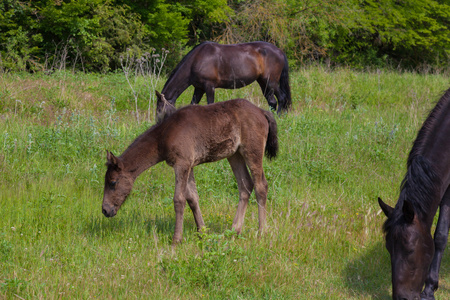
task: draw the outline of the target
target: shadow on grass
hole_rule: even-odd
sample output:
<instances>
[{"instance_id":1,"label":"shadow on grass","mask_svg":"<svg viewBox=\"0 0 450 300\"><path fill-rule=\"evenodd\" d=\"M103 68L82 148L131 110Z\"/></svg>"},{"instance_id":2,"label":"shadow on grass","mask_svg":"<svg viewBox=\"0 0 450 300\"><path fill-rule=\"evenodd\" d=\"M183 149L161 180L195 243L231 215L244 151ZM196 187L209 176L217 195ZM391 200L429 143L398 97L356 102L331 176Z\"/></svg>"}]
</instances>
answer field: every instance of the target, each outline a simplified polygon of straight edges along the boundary
<instances>
[{"instance_id":1,"label":"shadow on grass","mask_svg":"<svg viewBox=\"0 0 450 300\"><path fill-rule=\"evenodd\" d=\"M111 236L118 234L126 234L132 231L144 231L149 237L156 233L159 237L171 242L174 233L175 225L175 216L170 214L165 214L149 216L137 211L131 211L125 214L121 211L117 216L110 218L106 218L100 213L97 215L91 215L88 221L82 225L81 232L93 238L101 238ZM188 218L187 214L191 213L190 209L186 209L183 224L183 234L184 238L197 238L196 234L197 230L194 220L190 215ZM213 220L209 221L205 220L210 233L221 233L228 229L225 223Z\"/></svg>"},{"instance_id":2,"label":"shadow on grass","mask_svg":"<svg viewBox=\"0 0 450 300\"><path fill-rule=\"evenodd\" d=\"M369 248L359 257L349 262L343 272L345 279L346 288L352 291L358 297L369 297L373 299L391 299L391 272L390 257L384 245L384 242L379 242ZM436 293L436 298L441 294L447 294L450 292L450 263L450 254L448 251L446 256L444 252L444 255L441 266L441 270L439 276L441 278L439 288Z\"/></svg>"},{"instance_id":3,"label":"shadow on grass","mask_svg":"<svg viewBox=\"0 0 450 300\"><path fill-rule=\"evenodd\" d=\"M347 289L354 293L358 298L367 297L374 299L391 299L390 293L391 287L391 278L390 261L389 256L382 242L379 242L364 251L362 255L353 260L348 263L343 272L344 281Z\"/></svg>"}]
</instances>

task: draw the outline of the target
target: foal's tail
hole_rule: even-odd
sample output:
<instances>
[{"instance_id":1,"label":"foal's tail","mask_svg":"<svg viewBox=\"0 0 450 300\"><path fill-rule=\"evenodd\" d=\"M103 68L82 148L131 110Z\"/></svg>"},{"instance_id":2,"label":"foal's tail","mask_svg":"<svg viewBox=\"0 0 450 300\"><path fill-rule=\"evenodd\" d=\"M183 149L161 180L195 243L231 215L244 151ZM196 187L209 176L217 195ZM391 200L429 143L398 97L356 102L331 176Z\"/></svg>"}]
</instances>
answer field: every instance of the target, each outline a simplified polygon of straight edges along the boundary
<instances>
[{"instance_id":1,"label":"foal's tail","mask_svg":"<svg viewBox=\"0 0 450 300\"><path fill-rule=\"evenodd\" d=\"M267 111L264 111L265 116L269 124L269 130L265 148L265 154L267 158L271 159L276 157L278 150L277 124L276 121L272 113Z\"/></svg>"},{"instance_id":2,"label":"foal's tail","mask_svg":"<svg viewBox=\"0 0 450 300\"><path fill-rule=\"evenodd\" d=\"M292 102L291 98L291 94L289 82L289 70L288 61L286 55L284 55L284 65L280 78L280 91L283 96L284 94L284 101L281 103L279 103L281 110L287 111L290 109Z\"/></svg>"}]
</instances>

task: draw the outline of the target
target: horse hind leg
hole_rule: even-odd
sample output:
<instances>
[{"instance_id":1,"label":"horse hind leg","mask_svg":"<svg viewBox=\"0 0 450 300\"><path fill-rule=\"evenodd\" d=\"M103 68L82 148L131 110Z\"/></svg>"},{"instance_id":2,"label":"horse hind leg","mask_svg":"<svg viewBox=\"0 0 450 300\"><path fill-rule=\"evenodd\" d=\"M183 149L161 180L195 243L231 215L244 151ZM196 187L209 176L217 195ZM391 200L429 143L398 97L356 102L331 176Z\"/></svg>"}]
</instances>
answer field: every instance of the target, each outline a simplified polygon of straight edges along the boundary
<instances>
[{"instance_id":1,"label":"horse hind leg","mask_svg":"<svg viewBox=\"0 0 450 300\"><path fill-rule=\"evenodd\" d=\"M237 181L239 193L239 201L237 210L236 215L233 221L232 229L234 229L238 234L242 232L241 231L243 226L245 213L248 205L249 199L253 189L253 182L247 169L244 158L242 157L240 153L236 152L233 156L229 157L228 160L232 169L234 174Z\"/></svg>"},{"instance_id":2,"label":"horse hind leg","mask_svg":"<svg viewBox=\"0 0 450 300\"><path fill-rule=\"evenodd\" d=\"M267 101L271 110L276 111L277 107L277 101L274 95L275 91L271 86L269 79L263 79L265 78L261 79L258 79L257 81L260 86L261 90L262 90L263 94Z\"/></svg>"},{"instance_id":3,"label":"horse hind leg","mask_svg":"<svg viewBox=\"0 0 450 300\"><path fill-rule=\"evenodd\" d=\"M245 158L246 164L250 171L254 185L255 194L258 206L259 230L260 234L264 233L266 225L266 207L268 188L268 184L264 174L263 168L263 164L264 146L259 149L253 149L246 152L248 154L242 154Z\"/></svg>"},{"instance_id":4,"label":"horse hind leg","mask_svg":"<svg viewBox=\"0 0 450 300\"><path fill-rule=\"evenodd\" d=\"M205 226L199 205L199 198L198 193L196 187L193 169L191 169L187 185L186 194L186 198L189 205L193 213L197 228L198 231L200 232Z\"/></svg>"}]
</instances>

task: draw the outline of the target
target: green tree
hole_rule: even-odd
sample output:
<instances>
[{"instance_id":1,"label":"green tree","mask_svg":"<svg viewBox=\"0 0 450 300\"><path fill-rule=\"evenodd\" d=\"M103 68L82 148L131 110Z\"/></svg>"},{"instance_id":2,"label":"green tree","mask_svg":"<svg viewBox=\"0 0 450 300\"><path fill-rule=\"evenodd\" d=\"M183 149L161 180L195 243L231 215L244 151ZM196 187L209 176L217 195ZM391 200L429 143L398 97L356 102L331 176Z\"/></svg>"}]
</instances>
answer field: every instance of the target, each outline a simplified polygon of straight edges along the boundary
<instances>
[{"instance_id":1,"label":"green tree","mask_svg":"<svg viewBox=\"0 0 450 300\"><path fill-rule=\"evenodd\" d=\"M333 42L337 60L342 62L352 61L362 65L373 63L383 65L388 61L400 63L404 66L413 67L425 63L437 65L448 62L450 51L450 8L448 1L418 0L401 1L395 0L365 0L358 3L360 13L355 16L355 20L347 32L334 38Z\"/></svg>"},{"instance_id":2,"label":"green tree","mask_svg":"<svg viewBox=\"0 0 450 300\"><path fill-rule=\"evenodd\" d=\"M39 45L43 39L41 34L36 30L37 26L32 17L33 10L30 4L12 0L2 0L0 4L0 67L8 69L24 70L28 68L35 69L38 64Z\"/></svg>"}]
</instances>

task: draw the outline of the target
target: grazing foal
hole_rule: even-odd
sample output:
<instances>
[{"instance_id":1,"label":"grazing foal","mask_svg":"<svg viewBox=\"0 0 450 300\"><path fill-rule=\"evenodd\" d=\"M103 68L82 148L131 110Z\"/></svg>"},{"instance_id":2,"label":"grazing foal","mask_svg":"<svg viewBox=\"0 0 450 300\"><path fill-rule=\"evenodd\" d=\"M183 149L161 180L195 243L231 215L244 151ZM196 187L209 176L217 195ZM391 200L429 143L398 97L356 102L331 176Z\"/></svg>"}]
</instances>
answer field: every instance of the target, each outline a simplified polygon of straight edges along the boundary
<instances>
[{"instance_id":1,"label":"grazing foal","mask_svg":"<svg viewBox=\"0 0 450 300\"><path fill-rule=\"evenodd\" d=\"M199 206L199 198L195 184L193 168L197 165L227 158L237 180L239 192L239 203L232 227L237 233L241 232L244 221L244 216L252 190L254 189L258 205L259 231L263 233L266 220L266 205L268 185L263 170L263 157L265 152L268 158L276 157L278 148L277 125L272 113L262 110L245 99L236 99L205 106L187 106L176 111L138 137L119 158L108 151L102 210L105 217L114 217L131 191L135 179L145 170L162 161L173 167L175 174L175 187L174 204L176 216L175 231L172 243L182 242L183 216L186 200L193 213L198 230L205 226Z\"/></svg>"}]
</instances>

